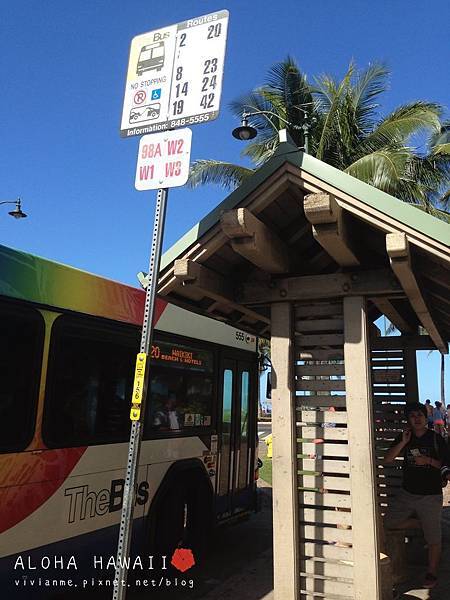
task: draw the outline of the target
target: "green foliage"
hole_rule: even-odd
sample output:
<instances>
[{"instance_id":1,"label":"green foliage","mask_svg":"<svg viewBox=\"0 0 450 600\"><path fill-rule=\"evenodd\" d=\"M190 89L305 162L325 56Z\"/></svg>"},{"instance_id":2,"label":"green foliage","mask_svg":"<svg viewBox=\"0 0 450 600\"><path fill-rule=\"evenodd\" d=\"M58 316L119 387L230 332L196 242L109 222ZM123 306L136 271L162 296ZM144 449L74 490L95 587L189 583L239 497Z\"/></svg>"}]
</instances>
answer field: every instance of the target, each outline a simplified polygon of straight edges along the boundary
<instances>
[{"instance_id":1,"label":"green foliage","mask_svg":"<svg viewBox=\"0 0 450 600\"><path fill-rule=\"evenodd\" d=\"M220 185L227 188L236 188L248 176L253 173L253 169L248 169L240 166L213 160L196 160L191 167L190 175L188 183L189 187L197 187L198 185L211 184L209 183Z\"/></svg>"},{"instance_id":2,"label":"green foliage","mask_svg":"<svg viewBox=\"0 0 450 600\"><path fill-rule=\"evenodd\" d=\"M443 110L437 103L417 101L399 107L386 116L380 116L380 97L387 89L389 71L383 63L373 63L363 70L358 70L352 61L341 81L325 74L320 75L311 83L289 55L285 60L272 66L267 75L265 84L232 102L230 108L238 118L242 113L271 111L249 118L258 131L258 137L247 144L242 153L251 159L256 169L270 159L279 144L278 131L288 124L289 134L298 147L304 147L305 110L308 114L310 153L319 159L367 183L416 206L440 218L448 219L447 211L450 203L450 122L441 122ZM215 183L232 190L239 185L255 170L217 161L200 160L193 164L189 184L192 188L205 183ZM420 153L412 142L419 136L428 138L427 151Z\"/></svg>"},{"instance_id":3,"label":"green foliage","mask_svg":"<svg viewBox=\"0 0 450 600\"><path fill-rule=\"evenodd\" d=\"M262 480L271 485L272 485L272 459L270 458L265 457L261 460L263 460L263 466L260 470L259 472L259 476Z\"/></svg>"}]
</instances>

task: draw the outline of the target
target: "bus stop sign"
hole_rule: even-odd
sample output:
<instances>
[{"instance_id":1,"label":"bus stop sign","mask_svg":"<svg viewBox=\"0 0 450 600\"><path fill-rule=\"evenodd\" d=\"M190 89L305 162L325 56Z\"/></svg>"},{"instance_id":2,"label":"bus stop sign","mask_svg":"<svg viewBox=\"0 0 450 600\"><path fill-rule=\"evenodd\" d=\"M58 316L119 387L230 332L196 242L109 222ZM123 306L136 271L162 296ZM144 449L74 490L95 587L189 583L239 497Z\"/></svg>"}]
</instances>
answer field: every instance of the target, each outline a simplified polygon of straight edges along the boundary
<instances>
[{"instance_id":1,"label":"bus stop sign","mask_svg":"<svg viewBox=\"0 0 450 600\"><path fill-rule=\"evenodd\" d=\"M121 126L121 137L128 137L158 132L210 121L217 118L219 111L229 14L226 9L136 36L132 41L130 49Z\"/></svg>"},{"instance_id":2,"label":"bus stop sign","mask_svg":"<svg viewBox=\"0 0 450 600\"><path fill-rule=\"evenodd\" d=\"M191 142L192 134L190 129L187 128L143 136L140 140L135 181L135 188L139 191L182 186L186 183L189 174Z\"/></svg>"}]
</instances>

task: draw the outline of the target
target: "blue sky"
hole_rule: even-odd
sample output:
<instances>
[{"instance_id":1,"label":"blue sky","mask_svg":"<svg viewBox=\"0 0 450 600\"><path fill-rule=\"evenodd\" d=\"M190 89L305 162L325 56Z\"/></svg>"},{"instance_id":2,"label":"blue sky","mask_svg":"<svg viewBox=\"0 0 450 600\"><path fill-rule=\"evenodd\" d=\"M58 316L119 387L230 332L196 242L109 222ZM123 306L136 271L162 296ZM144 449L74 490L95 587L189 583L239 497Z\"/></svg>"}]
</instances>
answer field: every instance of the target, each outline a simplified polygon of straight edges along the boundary
<instances>
[{"instance_id":1,"label":"blue sky","mask_svg":"<svg viewBox=\"0 0 450 600\"><path fill-rule=\"evenodd\" d=\"M0 165L0 200L21 198L30 218L15 222L8 217L6 207L0 207L1 243L134 284L136 272L147 267L155 193L134 191L134 176L139 138L120 139L119 129L129 45L135 35L223 8L231 11L221 113L215 123L193 126L192 158L215 158L237 162L241 148L229 133L236 124L226 105L240 94L263 82L268 67L290 53L310 76L325 72L341 76L352 58L362 67L375 60L385 60L392 70L390 89L385 96L384 111L416 99L432 100L449 106L448 50L446 26L450 21L449 1L438 0L428 3L382 0L373 3L350 0L286 0L282 3L202 0L126 0L18 0L2 4L0 50L2 93L0 97L0 128L2 147ZM170 192L164 247L168 247L222 199L226 193L214 187L192 191L181 188ZM430 376L421 377L421 385L433 399L438 397L438 356L425 360Z\"/></svg>"}]
</instances>

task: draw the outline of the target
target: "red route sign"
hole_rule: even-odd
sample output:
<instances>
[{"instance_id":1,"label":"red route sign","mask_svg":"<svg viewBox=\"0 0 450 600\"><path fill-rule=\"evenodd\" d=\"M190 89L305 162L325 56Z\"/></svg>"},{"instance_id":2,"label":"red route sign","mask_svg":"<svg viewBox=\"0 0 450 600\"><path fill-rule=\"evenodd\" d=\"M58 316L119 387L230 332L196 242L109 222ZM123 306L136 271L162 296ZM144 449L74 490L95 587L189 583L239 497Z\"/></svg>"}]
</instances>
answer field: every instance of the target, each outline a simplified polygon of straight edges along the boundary
<instances>
[{"instance_id":1,"label":"red route sign","mask_svg":"<svg viewBox=\"0 0 450 600\"><path fill-rule=\"evenodd\" d=\"M190 129L185 128L143 136L140 140L135 180L135 188L140 191L164 188L178 187L185 184L189 175L190 154L192 133Z\"/></svg>"}]
</instances>

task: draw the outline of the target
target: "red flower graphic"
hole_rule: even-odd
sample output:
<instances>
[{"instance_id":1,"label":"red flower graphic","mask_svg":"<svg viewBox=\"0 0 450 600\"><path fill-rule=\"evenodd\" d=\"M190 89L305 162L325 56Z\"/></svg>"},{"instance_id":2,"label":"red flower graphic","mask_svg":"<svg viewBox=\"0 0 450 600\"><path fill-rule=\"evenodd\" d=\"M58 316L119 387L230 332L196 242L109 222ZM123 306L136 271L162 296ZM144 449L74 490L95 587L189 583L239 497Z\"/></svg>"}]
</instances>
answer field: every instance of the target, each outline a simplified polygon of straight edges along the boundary
<instances>
[{"instance_id":1,"label":"red flower graphic","mask_svg":"<svg viewBox=\"0 0 450 600\"><path fill-rule=\"evenodd\" d=\"M190 549L181 548L177 548L174 552L171 560L171 564L178 570L183 573L188 570L195 565L195 561L193 553Z\"/></svg>"}]
</instances>

